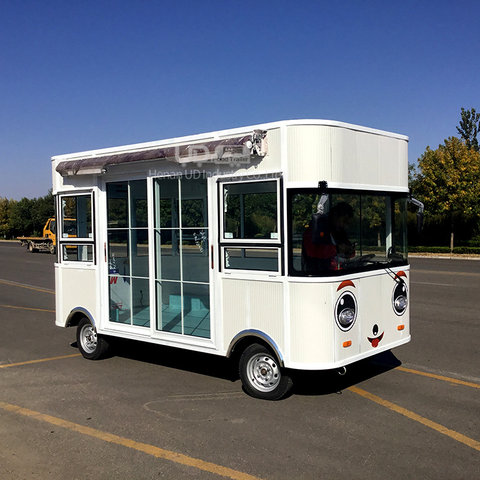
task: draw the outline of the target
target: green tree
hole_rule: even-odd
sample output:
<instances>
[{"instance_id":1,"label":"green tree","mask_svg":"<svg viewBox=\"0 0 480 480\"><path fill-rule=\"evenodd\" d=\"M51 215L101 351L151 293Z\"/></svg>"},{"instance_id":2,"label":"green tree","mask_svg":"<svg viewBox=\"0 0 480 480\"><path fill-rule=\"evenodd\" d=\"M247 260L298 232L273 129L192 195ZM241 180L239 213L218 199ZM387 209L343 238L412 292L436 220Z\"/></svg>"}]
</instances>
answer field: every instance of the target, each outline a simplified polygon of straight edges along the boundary
<instances>
[{"instance_id":1,"label":"green tree","mask_svg":"<svg viewBox=\"0 0 480 480\"><path fill-rule=\"evenodd\" d=\"M33 233L33 225L31 212L34 200L24 197L19 201L17 201L11 204L9 219L10 217L10 230L11 236L31 236Z\"/></svg>"},{"instance_id":2,"label":"green tree","mask_svg":"<svg viewBox=\"0 0 480 480\"><path fill-rule=\"evenodd\" d=\"M465 141L467 147L473 149L478 152L479 150L479 145L477 135L479 131L480 121L480 113L476 113L475 109L467 110L461 107L461 120L459 126L456 127L458 132Z\"/></svg>"},{"instance_id":3,"label":"green tree","mask_svg":"<svg viewBox=\"0 0 480 480\"><path fill-rule=\"evenodd\" d=\"M39 199L33 199L31 209L31 213L32 225L33 231L38 233L40 235L46 222L49 218L54 216L54 199L51 188L46 196L42 197L37 198Z\"/></svg>"},{"instance_id":4,"label":"green tree","mask_svg":"<svg viewBox=\"0 0 480 480\"><path fill-rule=\"evenodd\" d=\"M6 238L9 234L9 213L10 203L8 199L4 197L5 198L0 198L0 238Z\"/></svg>"},{"instance_id":5,"label":"green tree","mask_svg":"<svg viewBox=\"0 0 480 480\"><path fill-rule=\"evenodd\" d=\"M455 137L450 137L434 151L428 147L418 162L418 173L415 179L415 193L425 205L426 214L431 218L442 218L450 228L450 248L453 249L455 230L461 225L478 218L480 211L480 153Z\"/></svg>"}]
</instances>

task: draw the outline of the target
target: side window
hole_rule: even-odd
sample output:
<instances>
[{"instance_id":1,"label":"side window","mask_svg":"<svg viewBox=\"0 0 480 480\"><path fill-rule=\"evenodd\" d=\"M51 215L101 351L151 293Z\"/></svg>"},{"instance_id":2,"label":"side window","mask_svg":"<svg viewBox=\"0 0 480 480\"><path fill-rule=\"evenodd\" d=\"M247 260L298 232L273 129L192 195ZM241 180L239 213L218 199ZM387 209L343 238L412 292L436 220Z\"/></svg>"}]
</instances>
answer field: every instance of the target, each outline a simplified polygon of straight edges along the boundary
<instances>
[{"instance_id":1,"label":"side window","mask_svg":"<svg viewBox=\"0 0 480 480\"><path fill-rule=\"evenodd\" d=\"M92 193L87 194L71 195L66 195L60 196L60 228L59 233L58 246L60 253L60 258L62 262L94 262L94 253L93 214L93 210Z\"/></svg>"},{"instance_id":2,"label":"side window","mask_svg":"<svg viewBox=\"0 0 480 480\"><path fill-rule=\"evenodd\" d=\"M223 201L222 210L222 230L221 234L222 264L225 271L234 270L280 272L281 258L280 237L280 214L279 179L273 180L253 181L230 183L223 183L221 187L221 193Z\"/></svg>"},{"instance_id":3,"label":"side window","mask_svg":"<svg viewBox=\"0 0 480 480\"><path fill-rule=\"evenodd\" d=\"M274 240L278 240L278 181L261 181L229 184L223 186L224 211L223 228L224 239Z\"/></svg>"}]
</instances>

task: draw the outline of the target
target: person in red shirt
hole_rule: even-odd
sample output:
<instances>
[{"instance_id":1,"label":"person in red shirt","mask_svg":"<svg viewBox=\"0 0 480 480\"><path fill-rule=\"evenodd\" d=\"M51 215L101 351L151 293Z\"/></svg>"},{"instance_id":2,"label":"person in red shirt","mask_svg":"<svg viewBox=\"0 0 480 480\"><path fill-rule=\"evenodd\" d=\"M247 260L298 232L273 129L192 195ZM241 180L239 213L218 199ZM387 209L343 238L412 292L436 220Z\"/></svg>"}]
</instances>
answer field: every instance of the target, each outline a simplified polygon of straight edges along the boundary
<instances>
[{"instance_id":1,"label":"person in red shirt","mask_svg":"<svg viewBox=\"0 0 480 480\"><path fill-rule=\"evenodd\" d=\"M347 202L340 202L332 208L327 216L317 214L316 218L313 218L309 225L304 232L302 254L302 269L308 272L314 273L329 270L336 270L341 269L345 259L352 258L355 254L355 248L348 238L346 231L350 222L353 217L353 209Z\"/></svg>"}]
</instances>

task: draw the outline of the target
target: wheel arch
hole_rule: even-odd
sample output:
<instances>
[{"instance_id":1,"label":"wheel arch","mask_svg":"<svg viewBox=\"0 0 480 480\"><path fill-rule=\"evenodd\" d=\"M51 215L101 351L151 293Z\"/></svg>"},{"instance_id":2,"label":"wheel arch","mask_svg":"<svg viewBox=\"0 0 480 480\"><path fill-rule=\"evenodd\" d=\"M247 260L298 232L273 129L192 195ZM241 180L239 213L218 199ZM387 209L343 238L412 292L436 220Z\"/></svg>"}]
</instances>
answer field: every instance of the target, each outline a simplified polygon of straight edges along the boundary
<instances>
[{"instance_id":1,"label":"wheel arch","mask_svg":"<svg viewBox=\"0 0 480 480\"><path fill-rule=\"evenodd\" d=\"M231 358L237 355L239 356L248 346L255 343L259 343L269 348L276 357L281 367L285 367L283 353L277 344L269 335L262 331L254 329L248 329L238 333L232 340L227 351L227 357Z\"/></svg>"},{"instance_id":2,"label":"wheel arch","mask_svg":"<svg viewBox=\"0 0 480 480\"><path fill-rule=\"evenodd\" d=\"M67 318L66 323L66 327L73 327L77 326L81 319L85 317L90 321L97 331L97 327L93 315L86 309L82 307L77 307L72 309Z\"/></svg>"}]
</instances>

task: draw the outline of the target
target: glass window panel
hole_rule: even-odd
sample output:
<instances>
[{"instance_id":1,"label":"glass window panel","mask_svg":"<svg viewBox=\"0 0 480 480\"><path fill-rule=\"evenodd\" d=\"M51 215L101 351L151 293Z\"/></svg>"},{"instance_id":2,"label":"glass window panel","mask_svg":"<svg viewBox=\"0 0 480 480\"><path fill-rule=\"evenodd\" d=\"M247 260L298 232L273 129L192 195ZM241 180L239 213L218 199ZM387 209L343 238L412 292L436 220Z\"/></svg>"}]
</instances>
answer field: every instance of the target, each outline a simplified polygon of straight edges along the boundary
<instances>
[{"instance_id":1,"label":"glass window panel","mask_svg":"<svg viewBox=\"0 0 480 480\"><path fill-rule=\"evenodd\" d=\"M203 229L182 229L182 250L183 280L188 281L209 282L208 236L208 231Z\"/></svg>"},{"instance_id":2,"label":"glass window panel","mask_svg":"<svg viewBox=\"0 0 480 480\"><path fill-rule=\"evenodd\" d=\"M131 255L132 271L132 275L148 278L149 276L149 268L148 245L148 230L144 229L133 229L130 231L132 250Z\"/></svg>"},{"instance_id":3,"label":"glass window panel","mask_svg":"<svg viewBox=\"0 0 480 480\"><path fill-rule=\"evenodd\" d=\"M135 248L135 251L132 251L132 255L139 256L148 256L148 229L132 229L131 232L132 244L132 248Z\"/></svg>"},{"instance_id":4,"label":"glass window panel","mask_svg":"<svg viewBox=\"0 0 480 480\"><path fill-rule=\"evenodd\" d=\"M204 199L191 199L187 200L182 200L182 208L181 212L182 220L182 227L203 227L207 224L206 219L206 207Z\"/></svg>"},{"instance_id":5,"label":"glass window panel","mask_svg":"<svg viewBox=\"0 0 480 480\"><path fill-rule=\"evenodd\" d=\"M391 243L392 249L389 253L392 259L407 258L407 202L406 198L399 198L394 201L393 210L394 208L394 237Z\"/></svg>"},{"instance_id":6,"label":"glass window panel","mask_svg":"<svg viewBox=\"0 0 480 480\"><path fill-rule=\"evenodd\" d=\"M109 267L110 273L118 273L121 275L130 275L129 258L129 253L128 230L114 230L108 232Z\"/></svg>"},{"instance_id":7,"label":"glass window panel","mask_svg":"<svg viewBox=\"0 0 480 480\"><path fill-rule=\"evenodd\" d=\"M131 302L130 279L129 277L124 277L116 275L109 275L109 289L110 321L114 322L130 324L131 322Z\"/></svg>"},{"instance_id":8,"label":"glass window panel","mask_svg":"<svg viewBox=\"0 0 480 480\"><path fill-rule=\"evenodd\" d=\"M207 182L205 178L181 178L181 193L182 201L181 205L182 227L203 227L207 225L206 210L206 204Z\"/></svg>"},{"instance_id":9,"label":"glass window panel","mask_svg":"<svg viewBox=\"0 0 480 480\"><path fill-rule=\"evenodd\" d=\"M148 327L150 326L150 311L149 288L149 279L144 279L132 278L132 325Z\"/></svg>"},{"instance_id":10,"label":"glass window panel","mask_svg":"<svg viewBox=\"0 0 480 480\"><path fill-rule=\"evenodd\" d=\"M277 221L277 181L267 181L265 182L259 182L232 184L224 185L223 195L224 201L224 238L255 239L279 239Z\"/></svg>"},{"instance_id":11,"label":"glass window panel","mask_svg":"<svg viewBox=\"0 0 480 480\"><path fill-rule=\"evenodd\" d=\"M184 306L184 334L194 336L206 338L210 338L210 317L209 294L209 285L185 283L183 284Z\"/></svg>"},{"instance_id":12,"label":"glass window panel","mask_svg":"<svg viewBox=\"0 0 480 480\"><path fill-rule=\"evenodd\" d=\"M386 210L385 197L381 196L362 196L362 226L363 248L364 252L373 253L377 255L385 255L386 247L386 232L385 228L386 214Z\"/></svg>"},{"instance_id":13,"label":"glass window panel","mask_svg":"<svg viewBox=\"0 0 480 480\"><path fill-rule=\"evenodd\" d=\"M181 194L182 200L194 199L199 198L203 198L206 196L207 188L207 182L206 178L196 178L193 175L192 178L181 177L181 188L182 192Z\"/></svg>"},{"instance_id":14,"label":"glass window panel","mask_svg":"<svg viewBox=\"0 0 480 480\"><path fill-rule=\"evenodd\" d=\"M146 180L138 180L129 182L130 188L131 216L131 223L130 227L147 227L148 225L147 193L147 187Z\"/></svg>"},{"instance_id":15,"label":"glass window panel","mask_svg":"<svg viewBox=\"0 0 480 480\"><path fill-rule=\"evenodd\" d=\"M107 208L108 228L117 228L128 227L128 182L118 182L116 183L111 183L107 184Z\"/></svg>"},{"instance_id":16,"label":"glass window panel","mask_svg":"<svg viewBox=\"0 0 480 480\"><path fill-rule=\"evenodd\" d=\"M224 197L225 197L224 216L224 237L228 239L229 238L242 238L243 233L241 229L241 222L240 203L241 199L240 195L236 194L227 194L226 190Z\"/></svg>"},{"instance_id":17,"label":"glass window panel","mask_svg":"<svg viewBox=\"0 0 480 480\"><path fill-rule=\"evenodd\" d=\"M179 226L178 215L179 196L178 183L178 178L169 178L167 179L157 179L155 183L155 203L156 207L155 218L155 228L173 228Z\"/></svg>"},{"instance_id":18,"label":"glass window panel","mask_svg":"<svg viewBox=\"0 0 480 480\"><path fill-rule=\"evenodd\" d=\"M90 195L80 195L74 196L62 197L62 238L76 237L79 238L93 238L92 231L92 220L91 197Z\"/></svg>"},{"instance_id":19,"label":"glass window panel","mask_svg":"<svg viewBox=\"0 0 480 480\"><path fill-rule=\"evenodd\" d=\"M291 214L291 241L289 247L290 266L292 271L309 275L326 273L338 270L361 270L377 268L387 265L402 264L406 263L406 250L405 197L381 194L334 193L298 192L290 196L289 207Z\"/></svg>"},{"instance_id":20,"label":"glass window panel","mask_svg":"<svg viewBox=\"0 0 480 480\"><path fill-rule=\"evenodd\" d=\"M157 281L156 283L157 301L157 330L175 333L182 333L182 307L181 282Z\"/></svg>"},{"instance_id":21,"label":"glass window panel","mask_svg":"<svg viewBox=\"0 0 480 480\"><path fill-rule=\"evenodd\" d=\"M174 230L155 230L156 240L156 260L157 262L156 277L169 280L180 280L180 259L179 240L180 232L179 228Z\"/></svg>"},{"instance_id":22,"label":"glass window panel","mask_svg":"<svg viewBox=\"0 0 480 480\"><path fill-rule=\"evenodd\" d=\"M90 262L94 261L93 249L93 245L62 245L62 257L63 261L71 261Z\"/></svg>"},{"instance_id":23,"label":"glass window panel","mask_svg":"<svg viewBox=\"0 0 480 480\"><path fill-rule=\"evenodd\" d=\"M224 248L224 256L225 268L230 269L254 270L263 271L273 271L278 272L279 268L278 255L278 249L246 248Z\"/></svg>"},{"instance_id":24,"label":"glass window panel","mask_svg":"<svg viewBox=\"0 0 480 480\"><path fill-rule=\"evenodd\" d=\"M156 298L158 315L156 328L161 331L210 338L210 321L208 299L209 253L208 249L207 184L206 179L168 178L170 179L157 179L154 184L155 204ZM188 282L205 282L205 284L196 284Z\"/></svg>"}]
</instances>

